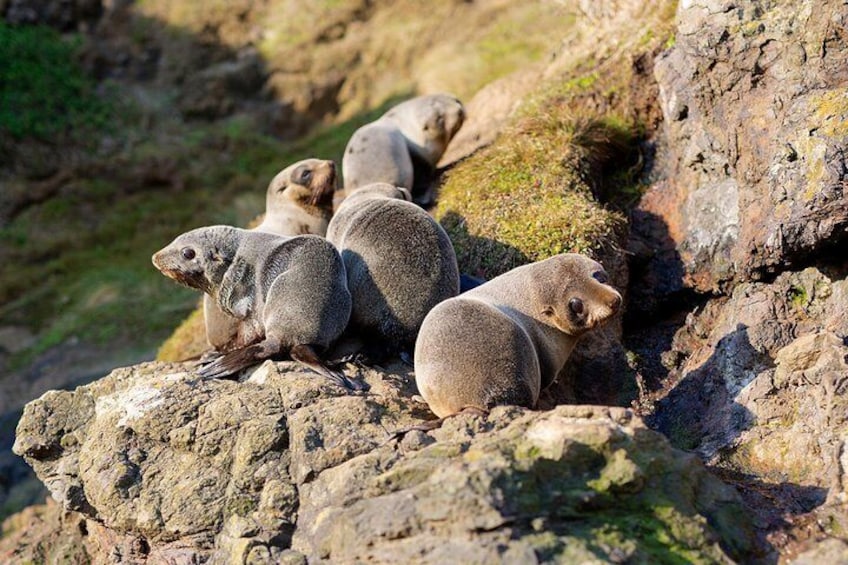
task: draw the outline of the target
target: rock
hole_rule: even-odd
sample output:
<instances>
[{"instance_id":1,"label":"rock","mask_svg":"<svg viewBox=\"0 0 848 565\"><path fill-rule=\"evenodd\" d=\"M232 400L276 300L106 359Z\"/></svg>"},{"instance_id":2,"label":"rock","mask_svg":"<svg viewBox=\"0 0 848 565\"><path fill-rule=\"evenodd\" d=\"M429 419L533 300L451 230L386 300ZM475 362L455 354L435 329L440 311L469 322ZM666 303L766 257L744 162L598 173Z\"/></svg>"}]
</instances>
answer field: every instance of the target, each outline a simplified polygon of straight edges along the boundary
<instances>
[{"instance_id":1,"label":"rock","mask_svg":"<svg viewBox=\"0 0 848 565\"><path fill-rule=\"evenodd\" d=\"M696 457L677 451L626 409L564 405L546 413L500 406L489 417L459 416L430 434L411 433L398 444L386 443L387 431L409 425L427 413L410 386L411 376L400 364L385 371L363 370L370 392L351 396L291 362L266 362L240 382L199 380L186 364L150 363L117 370L105 378L72 391L48 393L25 407L14 449L31 464L59 504L80 522L81 544L94 562L115 555L131 560L226 563L383 562L497 561L664 560L674 555L713 563L752 555L755 549L750 525L740 511L737 493L707 473Z\"/></svg>"},{"instance_id":2,"label":"rock","mask_svg":"<svg viewBox=\"0 0 848 565\"><path fill-rule=\"evenodd\" d=\"M4 521L0 538L0 561L7 563L69 563L82 564L91 562L91 557L85 546L87 534L84 516L64 510L55 502L49 499L45 504L32 506Z\"/></svg>"},{"instance_id":3,"label":"rock","mask_svg":"<svg viewBox=\"0 0 848 565\"><path fill-rule=\"evenodd\" d=\"M237 58L216 64L192 75L187 79L178 102L179 110L188 117L211 119L220 118L231 114L241 106L241 101L254 95L262 88L265 78L262 60L256 51L251 49L238 54Z\"/></svg>"},{"instance_id":4,"label":"rock","mask_svg":"<svg viewBox=\"0 0 848 565\"><path fill-rule=\"evenodd\" d=\"M672 369L673 388L658 404L652 421L680 447L697 450L704 458L775 483L788 482L808 488L807 509L822 503L827 492L829 500L842 495L848 487L847 465L841 459L846 448L848 421L848 344L848 279L809 268L799 272L781 274L773 283L747 283L737 286L730 297L712 300L701 311L691 314L673 339L672 350L665 357Z\"/></svg>"},{"instance_id":5,"label":"rock","mask_svg":"<svg viewBox=\"0 0 848 565\"><path fill-rule=\"evenodd\" d=\"M483 87L465 106L467 117L458 133L451 141L438 164L440 168L448 167L469 156L479 149L493 142L520 106L525 97L530 93L539 81L540 70L531 68L516 71Z\"/></svg>"},{"instance_id":6,"label":"rock","mask_svg":"<svg viewBox=\"0 0 848 565\"><path fill-rule=\"evenodd\" d=\"M665 177L648 191L639 207L640 213L659 221L660 233L654 228L640 233L657 252L648 271L683 274L673 283L703 291L732 288L737 282L755 280L791 268L808 266L811 254L838 245L848 234L848 194L844 189L848 167L844 149L848 119L848 39L836 30L848 26L848 14L839 0L805 1L765 8L757 1L697 0L679 4L675 44L655 65L665 123L664 158L660 159ZM678 289L659 287L660 293Z\"/></svg>"},{"instance_id":7,"label":"rock","mask_svg":"<svg viewBox=\"0 0 848 565\"><path fill-rule=\"evenodd\" d=\"M102 0L8 0L0 4L2 15L7 22L14 25L29 24L27 25L39 24L54 27L62 31L75 31L88 28L95 23L103 12Z\"/></svg>"},{"instance_id":8,"label":"rock","mask_svg":"<svg viewBox=\"0 0 848 565\"><path fill-rule=\"evenodd\" d=\"M844 565L848 564L848 541L832 538L823 541L812 548L804 552L789 562L792 565L817 565L825 563L835 565Z\"/></svg>"}]
</instances>

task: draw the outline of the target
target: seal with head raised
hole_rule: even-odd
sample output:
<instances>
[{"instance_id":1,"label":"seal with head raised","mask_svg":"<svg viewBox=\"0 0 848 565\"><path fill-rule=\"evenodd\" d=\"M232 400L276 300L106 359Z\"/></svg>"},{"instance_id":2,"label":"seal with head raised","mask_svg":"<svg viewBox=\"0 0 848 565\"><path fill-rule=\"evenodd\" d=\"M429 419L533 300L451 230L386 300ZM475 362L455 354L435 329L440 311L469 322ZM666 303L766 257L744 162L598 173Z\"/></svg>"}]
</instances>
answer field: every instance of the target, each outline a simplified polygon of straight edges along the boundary
<instances>
[{"instance_id":1,"label":"seal with head raised","mask_svg":"<svg viewBox=\"0 0 848 565\"><path fill-rule=\"evenodd\" d=\"M462 125L465 115L463 104L450 94L435 94L416 97L396 105L375 121L365 125L354 132L345 149L342 165L345 193L349 194L359 188L375 182L383 182L409 189L415 201L426 205L433 202L432 181L436 165L453 137Z\"/></svg>"},{"instance_id":2,"label":"seal with head raised","mask_svg":"<svg viewBox=\"0 0 848 565\"><path fill-rule=\"evenodd\" d=\"M536 406L541 391L552 383L570 355L579 337L612 317L619 310L622 300L621 295L607 283L607 276L602 266L595 261L579 254L563 254L542 261L518 267L468 292L439 304L426 316L415 345L415 379L419 391L433 412L442 419L468 408L485 411L496 405L511 404L532 408Z\"/></svg>"},{"instance_id":3,"label":"seal with head raised","mask_svg":"<svg viewBox=\"0 0 848 565\"><path fill-rule=\"evenodd\" d=\"M403 351L411 350L421 324L428 312L442 301L459 293L459 274L454 249L444 229L424 210L410 202L408 190L385 183L375 183L356 190L342 204L329 224L327 237L339 250L344 262L353 302L350 324L353 330L381 339L392 348Z\"/></svg>"},{"instance_id":4,"label":"seal with head raised","mask_svg":"<svg viewBox=\"0 0 848 565\"><path fill-rule=\"evenodd\" d=\"M262 221L253 230L289 236L312 234L324 236L332 214L334 193L336 184L336 170L334 162L330 160L306 159L290 165L277 174L269 184L266 194L266 211ZM210 296L204 295L203 306L207 341L215 350L224 351L230 348L238 333L239 321L221 310Z\"/></svg>"},{"instance_id":5,"label":"seal with head raised","mask_svg":"<svg viewBox=\"0 0 848 565\"><path fill-rule=\"evenodd\" d=\"M333 160L306 159L293 164L278 173L269 184L266 194L266 212L264 218L255 230L284 235L303 235L307 234L324 235L333 212L333 196L336 184L336 169Z\"/></svg>"},{"instance_id":6,"label":"seal with head raised","mask_svg":"<svg viewBox=\"0 0 848 565\"><path fill-rule=\"evenodd\" d=\"M351 297L347 289L344 266L336 249L323 238L311 235L288 237L224 226L212 226L193 230L179 236L170 244L152 256L153 264L165 275L184 285L207 293L221 310L239 321L238 333L231 350L205 364L200 371L202 377L219 377L229 375L257 362L279 354L286 354L344 387L355 388L354 384L339 373L328 368L318 356L338 338L346 327L351 312Z\"/></svg>"}]
</instances>

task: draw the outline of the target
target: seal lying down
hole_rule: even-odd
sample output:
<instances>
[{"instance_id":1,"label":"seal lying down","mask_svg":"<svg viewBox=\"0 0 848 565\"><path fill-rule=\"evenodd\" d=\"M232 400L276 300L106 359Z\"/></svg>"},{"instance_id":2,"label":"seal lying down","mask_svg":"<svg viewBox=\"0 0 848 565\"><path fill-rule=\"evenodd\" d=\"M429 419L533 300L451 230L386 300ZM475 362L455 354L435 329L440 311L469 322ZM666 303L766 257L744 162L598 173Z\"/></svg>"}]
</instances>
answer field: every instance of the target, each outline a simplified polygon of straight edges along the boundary
<instances>
[{"instance_id":1,"label":"seal lying down","mask_svg":"<svg viewBox=\"0 0 848 565\"><path fill-rule=\"evenodd\" d=\"M197 228L182 235L152 257L153 264L165 275L181 284L207 293L224 312L240 320L238 334L230 349L205 362L199 372L201 376L210 378L227 376L267 358L286 354L343 387L359 390L362 386L328 367L319 357L345 330L351 311L351 297L347 287L344 267L340 255L332 245L321 237L309 235L289 237L223 226Z\"/></svg>"}]
</instances>

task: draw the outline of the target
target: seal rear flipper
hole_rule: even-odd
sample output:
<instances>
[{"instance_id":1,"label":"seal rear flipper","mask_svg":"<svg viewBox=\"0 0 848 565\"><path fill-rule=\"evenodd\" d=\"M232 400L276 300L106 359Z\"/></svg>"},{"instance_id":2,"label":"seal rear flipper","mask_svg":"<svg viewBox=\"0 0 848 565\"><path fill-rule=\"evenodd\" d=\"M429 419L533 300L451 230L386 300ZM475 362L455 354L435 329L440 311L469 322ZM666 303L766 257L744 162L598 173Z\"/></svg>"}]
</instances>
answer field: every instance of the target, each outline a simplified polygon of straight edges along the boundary
<instances>
[{"instance_id":1,"label":"seal rear flipper","mask_svg":"<svg viewBox=\"0 0 848 565\"><path fill-rule=\"evenodd\" d=\"M277 352L267 340L258 344L254 344L243 348L234 350L218 357L203 365L197 373L204 378L219 378L234 374L243 369L256 364Z\"/></svg>"},{"instance_id":2,"label":"seal rear flipper","mask_svg":"<svg viewBox=\"0 0 848 565\"><path fill-rule=\"evenodd\" d=\"M364 390L366 386L362 382L350 380L343 373L331 369L319 358L317 354L311 346L306 344L300 344L292 348L290 352L291 358L305 365L330 380L338 386L352 390Z\"/></svg>"}]
</instances>

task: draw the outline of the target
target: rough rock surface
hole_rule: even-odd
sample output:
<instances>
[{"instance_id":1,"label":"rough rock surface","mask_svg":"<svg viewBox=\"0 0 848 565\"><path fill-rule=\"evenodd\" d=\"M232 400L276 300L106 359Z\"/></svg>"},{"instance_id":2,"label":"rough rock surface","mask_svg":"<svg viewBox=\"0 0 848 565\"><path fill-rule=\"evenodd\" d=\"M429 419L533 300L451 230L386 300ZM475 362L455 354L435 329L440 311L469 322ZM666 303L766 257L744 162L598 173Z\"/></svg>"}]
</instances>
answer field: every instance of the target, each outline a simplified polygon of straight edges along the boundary
<instances>
[{"instance_id":1,"label":"rough rock surface","mask_svg":"<svg viewBox=\"0 0 848 565\"><path fill-rule=\"evenodd\" d=\"M678 4L676 43L655 65L665 123L666 137L660 161L664 176L643 198L636 216L635 231L657 251L647 269L648 285L662 294L688 287L711 292L745 280L755 280L794 265L798 268L809 265L809 253L837 245L848 235L848 206L846 148L848 105L848 11L841 0L808 0L788 3L718 0L692 0Z\"/></svg>"},{"instance_id":2,"label":"rough rock surface","mask_svg":"<svg viewBox=\"0 0 848 565\"><path fill-rule=\"evenodd\" d=\"M848 484L847 467L842 459L848 445L848 344L848 278L832 278L813 267L800 272L784 273L772 283L748 283L737 286L730 297L709 302L702 311L690 315L676 335L666 359L671 366L676 385L657 406L654 419L659 429L667 434L679 446L697 450L705 458L725 461L740 469L772 481L797 483L826 489L831 498L844 497Z\"/></svg>"},{"instance_id":3,"label":"rough rock surface","mask_svg":"<svg viewBox=\"0 0 848 565\"><path fill-rule=\"evenodd\" d=\"M114 371L111 375L70 392L51 392L26 406L14 450L25 457L62 507L84 517L80 530L87 553L96 561L108 553L130 562L192 562L209 559L213 563L313 562L442 562L447 557L465 562L653 561L677 558L715 563L754 554L750 527L741 512L737 493L707 473L696 456L679 452L626 409L565 405L546 413L501 407L486 418L462 415L431 434L411 432L399 442L386 442L387 431L407 425L428 414L414 396L409 373L364 370L370 392L351 396L291 363L264 363L243 382L199 380L188 365L151 363ZM20 559L37 544L31 540L15 549L0 545L0 554Z\"/></svg>"}]
</instances>

